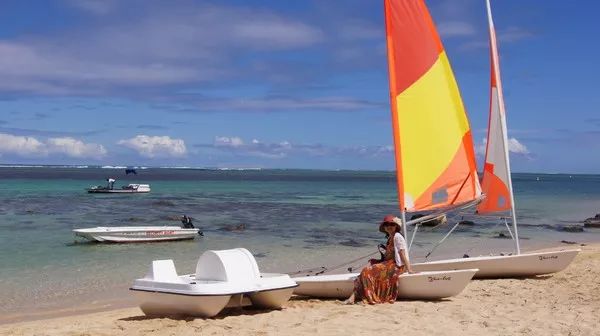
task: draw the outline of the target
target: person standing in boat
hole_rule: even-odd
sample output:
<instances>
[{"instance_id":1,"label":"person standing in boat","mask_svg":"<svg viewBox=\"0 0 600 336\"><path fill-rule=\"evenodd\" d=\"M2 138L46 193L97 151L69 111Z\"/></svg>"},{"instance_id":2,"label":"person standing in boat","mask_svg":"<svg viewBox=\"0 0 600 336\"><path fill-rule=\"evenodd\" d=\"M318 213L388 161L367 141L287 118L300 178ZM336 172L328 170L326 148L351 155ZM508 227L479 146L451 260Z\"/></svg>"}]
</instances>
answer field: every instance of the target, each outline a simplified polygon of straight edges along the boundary
<instances>
[{"instance_id":1,"label":"person standing in boat","mask_svg":"<svg viewBox=\"0 0 600 336\"><path fill-rule=\"evenodd\" d=\"M192 222L192 221L191 217L186 216L188 215L183 215L181 221L183 225L181 226L184 228L195 228Z\"/></svg>"},{"instance_id":2,"label":"person standing in boat","mask_svg":"<svg viewBox=\"0 0 600 336\"><path fill-rule=\"evenodd\" d=\"M386 234L387 238L386 251L382 262L369 265L365 267L355 281L353 294L344 302L348 304L353 304L358 299L370 304L383 303L393 303L396 299L398 295L398 279L400 275L406 271L413 273L411 265L408 257L406 239L399 233L402 231L401 222L398 218L392 215L386 215L379 227L379 231Z\"/></svg>"}]
</instances>

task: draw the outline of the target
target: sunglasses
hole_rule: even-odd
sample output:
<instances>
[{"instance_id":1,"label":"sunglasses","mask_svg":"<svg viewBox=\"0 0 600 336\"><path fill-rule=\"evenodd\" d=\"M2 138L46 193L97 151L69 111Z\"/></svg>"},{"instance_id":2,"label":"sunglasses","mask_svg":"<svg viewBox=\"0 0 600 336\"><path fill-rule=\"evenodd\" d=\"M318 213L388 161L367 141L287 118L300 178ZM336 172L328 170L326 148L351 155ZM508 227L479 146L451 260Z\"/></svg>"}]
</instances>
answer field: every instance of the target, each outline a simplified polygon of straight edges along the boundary
<instances>
[{"instance_id":1,"label":"sunglasses","mask_svg":"<svg viewBox=\"0 0 600 336\"><path fill-rule=\"evenodd\" d=\"M395 226L396 224L397 223L389 222L384 222L383 224L384 228L386 226Z\"/></svg>"}]
</instances>

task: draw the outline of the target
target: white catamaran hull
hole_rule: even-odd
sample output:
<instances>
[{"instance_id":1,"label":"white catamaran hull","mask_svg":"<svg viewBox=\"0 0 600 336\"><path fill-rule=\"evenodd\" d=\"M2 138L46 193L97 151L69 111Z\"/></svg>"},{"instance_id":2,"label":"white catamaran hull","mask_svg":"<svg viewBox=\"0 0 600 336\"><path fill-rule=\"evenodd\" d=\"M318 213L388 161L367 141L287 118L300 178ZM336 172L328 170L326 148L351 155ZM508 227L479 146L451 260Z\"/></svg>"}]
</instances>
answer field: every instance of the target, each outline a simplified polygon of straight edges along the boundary
<instances>
[{"instance_id":1,"label":"white catamaran hull","mask_svg":"<svg viewBox=\"0 0 600 336\"><path fill-rule=\"evenodd\" d=\"M256 307L268 309L281 309L289 300L294 290L295 284L293 287L240 294L214 295L204 295L165 293L150 291L132 290L141 310L145 315L152 316L180 316L211 317L215 316L225 308L248 306L252 305Z\"/></svg>"},{"instance_id":2,"label":"white catamaran hull","mask_svg":"<svg viewBox=\"0 0 600 336\"><path fill-rule=\"evenodd\" d=\"M153 227L101 227L81 229L77 229L73 230L74 234L92 241L121 243L134 242L169 241L176 240L194 239L198 234L199 229L195 228L183 228L175 226L155 226Z\"/></svg>"},{"instance_id":3,"label":"white catamaran hull","mask_svg":"<svg viewBox=\"0 0 600 336\"><path fill-rule=\"evenodd\" d=\"M569 250L532 253L524 253L519 255L499 256L485 256L444 260L412 264L414 271L435 271L446 270L479 269L474 277L479 278L525 277L559 272L567 267L581 250Z\"/></svg>"},{"instance_id":4,"label":"white catamaran hull","mask_svg":"<svg viewBox=\"0 0 600 336\"><path fill-rule=\"evenodd\" d=\"M459 294L466 286L477 271L476 269L465 270L424 272L412 274L405 273L400 276L398 283L399 299L416 299L435 300L454 296ZM352 293L354 286L354 281L359 273L349 273L347 274L323 275L292 278L299 286L294 290L294 294L304 296L324 298L333 298L344 299L349 297Z\"/></svg>"},{"instance_id":5,"label":"white catamaran hull","mask_svg":"<svg viewBox=\"0 0 600 336\"><path fill-rule=\"evenodd\" d=\"M192 296L167 293L140 291L132 291L139 306L143 313L148 316L182 316L211 317L217 315L229 302L231 295Z\"/></svg>"}]
</instances>

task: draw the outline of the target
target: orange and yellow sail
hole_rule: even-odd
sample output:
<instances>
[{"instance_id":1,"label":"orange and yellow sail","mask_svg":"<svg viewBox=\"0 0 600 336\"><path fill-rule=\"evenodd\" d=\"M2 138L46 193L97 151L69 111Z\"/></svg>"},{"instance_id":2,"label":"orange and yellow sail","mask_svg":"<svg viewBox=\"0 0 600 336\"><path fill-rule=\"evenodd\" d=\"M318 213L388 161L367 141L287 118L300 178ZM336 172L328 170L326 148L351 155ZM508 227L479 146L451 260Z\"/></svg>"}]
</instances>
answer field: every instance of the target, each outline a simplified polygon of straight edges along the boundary
<instances>
[{"instance_id":1,"label":"orange and yellow sail","mask_svg":"<svg viewBox=\"0 0 600 336\"><path fill-rule=\"evenodd\" d=\"M489 213L510 210L513 204L512 195L512 183L511 183L505 110L499 64L498 50L496 36L489 1L487 1L488 16L490 40L490 52L491 74L490 97L489 117L485 159L482 182L482 188L483 192L486 196L477 208L477 213Z\"/></svg>"},{"instance_id":2,"label":"orange and yellow sail","mask_svg":"<svg viewBox=\"0 0 600 336\"><path fill-rule=\"evenodd\" d=\"M423 0L384 0L392 119L397 173L398 196L401 209L408 211L429 210L467 202L479 197L481 192L477 175L473 142L470 128L459 90L446 54L432 19Z\"/></svg>"}]
</instances>

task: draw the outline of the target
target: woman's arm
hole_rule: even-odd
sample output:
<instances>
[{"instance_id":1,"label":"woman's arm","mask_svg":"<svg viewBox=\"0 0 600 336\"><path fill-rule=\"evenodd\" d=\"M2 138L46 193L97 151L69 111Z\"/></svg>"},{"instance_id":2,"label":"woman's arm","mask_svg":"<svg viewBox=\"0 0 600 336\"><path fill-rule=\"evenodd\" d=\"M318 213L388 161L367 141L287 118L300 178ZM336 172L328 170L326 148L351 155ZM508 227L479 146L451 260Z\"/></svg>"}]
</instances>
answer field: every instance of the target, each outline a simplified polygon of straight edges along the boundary
<instances>
[{"instance_id":1,"label":"woman's arm","mask_svg":"<svg viewBox=\"0 0 600 336\"><path fill-rule=\"evenodd\" d=\"M408 258L406 254L406 250L405 249L401 249L400 252L400 257L403 263L406 267L407 272L410 273L414 273L412 269L412 267Z\"/></svg>"},{"instance_id":2,"label":"woman's arm","mask_svg":"<svg viewBox=\"0 0 600 336\"><path fill-rule=\"evenodd\" d=\"M412 267L409 259L407 253L407 249L406 242L404 238L400 233L396 233L394 237L394 246L396 263L397 265L401 264L397 261L401 261L404 266L409 273L413 273Z\"/></svg>"}]
</instances>

